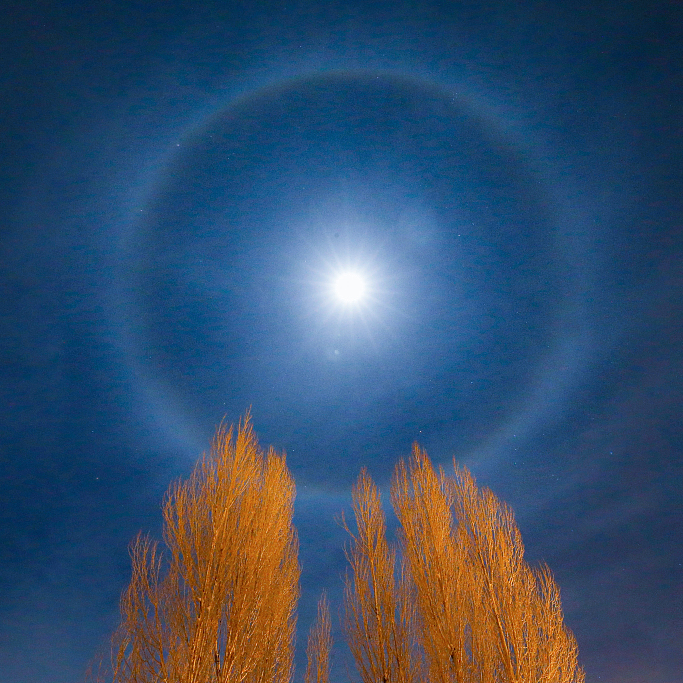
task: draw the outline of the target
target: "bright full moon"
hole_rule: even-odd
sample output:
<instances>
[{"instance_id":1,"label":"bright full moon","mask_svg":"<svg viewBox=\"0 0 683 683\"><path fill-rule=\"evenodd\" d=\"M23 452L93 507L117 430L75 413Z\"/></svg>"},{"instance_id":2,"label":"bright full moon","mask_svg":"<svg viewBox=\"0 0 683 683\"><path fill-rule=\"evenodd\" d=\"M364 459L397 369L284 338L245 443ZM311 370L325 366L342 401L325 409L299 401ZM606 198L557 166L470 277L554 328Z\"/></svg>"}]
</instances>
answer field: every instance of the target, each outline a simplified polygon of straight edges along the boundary
<instances>
[{"instance_id":1,"label":"bright full moon","mask_svg":"<svg viewBox=\"0 0 683 683\"><path fill-rule=\"evenodd\" d=\"M363 296L365 292L365 283L362 277L357 272L347 272L342 274L336 279L335 286L335 292L338 298L345 303L353 303L359 301Z\"/></svg>"}]
</instances>

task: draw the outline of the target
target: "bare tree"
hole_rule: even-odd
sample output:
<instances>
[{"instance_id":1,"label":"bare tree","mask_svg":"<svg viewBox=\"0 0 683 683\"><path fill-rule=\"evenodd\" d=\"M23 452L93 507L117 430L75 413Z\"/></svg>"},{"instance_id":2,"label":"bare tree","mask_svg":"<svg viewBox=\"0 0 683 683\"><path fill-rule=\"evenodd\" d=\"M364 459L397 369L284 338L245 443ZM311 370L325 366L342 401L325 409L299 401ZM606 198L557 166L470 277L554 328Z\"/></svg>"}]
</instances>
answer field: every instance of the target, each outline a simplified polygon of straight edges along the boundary
<instances>
[{"instance_id":1,"label":"bare tree","mask_svg":"<svg viewBox=\"0 0 683 683\"><path fill-rule=\"evenodd\" d=\"M364 470L360 475L353 499L358 530L349 557L353 577L347 579L345 600L347 634L363 683L379 683L408 680L405 672L431 683L584 683L584 672L578 664L576 640L564 624L559 591L547 566L534 570L524 561L524 547L511 510L486 488L479 489L469 471L456 467L454 477L435 471L425 452L416 445L407 466L402 460L396 467L390 496L400 524L401 570L396 570L396 553L386 543L384 517L375 485Z\"/></svg>"},{"instance_id":2,"label":"bare tree","mask_svg":"<svg viewBox=\"0 0 683 683\"><path fill-rule=\"evenodd\" d=\"M317 618L310 630L307 647L307 656L308 662L304 680L305 683L329 683L329 662L332 645L331 628L331 623L329 611L329 605L325 592L318 603Z\"/></svg>"},{"instance_id":3,"label":"bare tree","mask_svg":"<svg viewBox=\"0 0 683 683\"><path fill-rule=\"evenodd\" d=\"M408 469L402 460L397 465L392 486L392 502L401 526L401 547L406 571L411 577L415 587L418 641L425 657L429 680L435 683L466 682L478 680L477 673L480 666L480 653L473 651L471 608L478 598L479 587L466 567L464 550L453 521L453 493L437 475L431 465L416 448Z\"/></svg>"},{"instance_id":4,"label":"bare tree","mask_svg":"<svg viewBox=\"0 0 683 683\"><path fill-rule=\"evenodd\" d=\"M270 449L266 455L259 448L248 414L234 439L232 428L218 430L209 457L205 456L188 480L172 486L164 503L164 537L166 552L160 553L157 544L141 536L132 545L132 580L121 601L122 623L113 636L111 670L108 678L116 683L289 683L292 675L297 600L299 596L298 540L292 522L295 487L283 456Z\"/></svg>"},{"instance_id":5,"label":"bare tree","mask_svg":"<svg viewBox=\"0 0 683 683\"><path fill-rule=\"evenodd\" d=\"M524 546L511 509L503 503L487 488L478 489L472 474L454 464L455 477L451 479L442 476L444 487L453 489L454 511L469 573L480 588L473 606L472 646L485 664L484 671L488 679L521 683L540 681L544 683L583 683L585 675L577 660L578 650L574 636L564 623L559 590L548 567L531 568L524 559ZM425 454L416 448L413 463L430 466Z\"/></svg>"},{"instance_id":6,"label":"bare tree","mask_svg":"<svg viewBox=\"0 0 683 683\"><path fill-rule=\"evenodd\" d=\"M414 649L412 643L411 592L405 576L396 577L396 558L386 539L386 522L377 489L367 472L363 470L353 491L353 506L358 530L357 535L352 535L352 546L347 554L351 567L351 576L347 575L345 589L345 615L344 626L349 645L364 683L413 683L419 674L420 664L414 660Z\"/></svg>"}]
</instances>

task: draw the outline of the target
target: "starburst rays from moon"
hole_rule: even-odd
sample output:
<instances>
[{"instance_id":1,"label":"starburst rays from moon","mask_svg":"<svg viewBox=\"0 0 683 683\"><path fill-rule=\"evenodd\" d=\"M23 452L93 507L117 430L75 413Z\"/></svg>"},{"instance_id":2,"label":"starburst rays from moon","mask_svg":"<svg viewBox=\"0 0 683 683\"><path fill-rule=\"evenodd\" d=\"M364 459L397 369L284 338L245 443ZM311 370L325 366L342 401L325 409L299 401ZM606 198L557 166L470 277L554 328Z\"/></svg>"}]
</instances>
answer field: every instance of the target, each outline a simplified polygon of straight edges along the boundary
<instances>
[{"instance_id":1,"label":"starburst rays from moon","mask_svg":"<svg viewBox=\"0 0 683 683\"><path fill-rule=\"evenodd\" d=\"M335 346L334 352L325 354L329 359L339 360L347 355L337 346L363 348L367 352L375 352L387 344L394 345L399 337L396 328L409 314L397 304L401 291L410 275L405 273L403 278L388 276L391 269L391 257L381 244L371 244L349 228L349 242L355 242L355 250L348 246L340 249L337 241L325 240L316 244L308 244L307 266L300 282L302 322L322 345ZM357 225L359 232L364 231Z\"/></svg>"}]
</instances>

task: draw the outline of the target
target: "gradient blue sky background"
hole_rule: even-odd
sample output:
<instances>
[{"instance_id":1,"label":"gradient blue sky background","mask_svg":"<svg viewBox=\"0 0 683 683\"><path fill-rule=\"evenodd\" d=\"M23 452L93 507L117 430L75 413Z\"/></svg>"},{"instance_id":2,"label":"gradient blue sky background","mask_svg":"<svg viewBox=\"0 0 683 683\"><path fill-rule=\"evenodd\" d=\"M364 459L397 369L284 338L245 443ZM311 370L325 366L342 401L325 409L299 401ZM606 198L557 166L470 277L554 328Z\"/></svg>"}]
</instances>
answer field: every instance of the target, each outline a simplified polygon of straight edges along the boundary
<instances>
[{"instance_id":1,"label":"gradient blue sky background","mask_svg":"<svg viewBox=\"0 0 683 683\"><path fill-rule=\"evenodd\" d=\"M566 621L576 634L588 683L672 683L683 680L683 549L681 429L681 176L683 172L683 5L671 2L204 2L10 2L0 14L0 462L0 683L70 683L81 679L88 662L117 624L117 600L129 577L128 542L141 530L160 534L160 500L172 479L189 474L222 418L235 423L250 406L261 443L285 449L298 486L296 513L303 565L299 650L322 588L340 605L344 534L336 522L363 464L386 491L394 464L417 439L435 461L448 466L453 456L514 508L530 561L548 562L562 590ZM361 305L344 309L330 294L334 274L349 265L367 274L369 293ZM332 671L334 683L356 674L338 632Z\"/></svg>"}]
</instances>

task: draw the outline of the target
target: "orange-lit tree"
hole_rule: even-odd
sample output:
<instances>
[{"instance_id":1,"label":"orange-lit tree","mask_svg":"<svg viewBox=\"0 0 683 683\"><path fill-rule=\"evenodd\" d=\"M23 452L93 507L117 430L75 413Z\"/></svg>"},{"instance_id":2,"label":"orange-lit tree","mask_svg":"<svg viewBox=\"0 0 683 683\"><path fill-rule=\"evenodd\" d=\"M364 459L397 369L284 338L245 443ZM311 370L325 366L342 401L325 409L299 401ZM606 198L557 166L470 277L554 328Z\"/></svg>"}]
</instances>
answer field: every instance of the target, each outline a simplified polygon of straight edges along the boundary
<instances>
[{"instance_id":1,"label":"orange-lit tree","mask_svg":"<svg viewBox=\"0 0 683 683\"><path fill-rule=\"evenodd\" d=\"M353 490L352 497L358 534L352 534L352 544L347 556L351 566L351 574L346 576L344 630L363 683L412 683L419 680L419 669L414 661L413 612L415 605L405 573L397 575L395 550L389 546L386 537L386 523L378 491L367 472L363 469Z\"/></svg>"},{"instance_id":2,"label":"orange-lit tree","mask_svg":"<svg viewBox=\"0 0 683 683\"><path fill-rule=\"evenodd\" d=\"M349 553L351 571L346 584L346 633L363 683L398 683L417 680L433 683L583 683L584 674L577 662L577 647L573 635L564 625L558 589L547 566L535 570L524 561L522 540L511 510L488 489L479 489L469 471L455 467L454 477L435 471L425 452L415 446L407 466L402 460L396 468L391 490L392 503L400 524L401 567L396 571L396 553L388 546L378 491L364 470L352 494L358 531Z\"/></svg>"},{"instance_id":3,"label":"orange-lit tree","mask_svg":"<svg viewBox=\"0 0 683 683\"><path fill-rule=\"evenodd\" d=\"M332 645L331 628L331 622L329 612L329 605L325 592L318 603L318 611L317 618L310 630L308 639L307 652L308 663L303 683L327 683L329 679L329 664Z\"/></svg>"},{"instance_id":4,"label":"orange-lit tree","mask_svg":"<svg viewBox=\"0 0 683 683\"><path fill-rule=\"evenodd\" d=\"M138 537L132 547L132 580L121 601L121 624L113 637L111 663L107 678L117 683L243 683L289 683L292 676L296 605L299 595L298 541L292 520L295 486L283 456L271 449L266 455L260 450L248 416L234 439L233 430L219 429L209 456L205 456L188 480L172 486L164 503L164 553L146 537Z\"/></svg>"}]
</instances>

